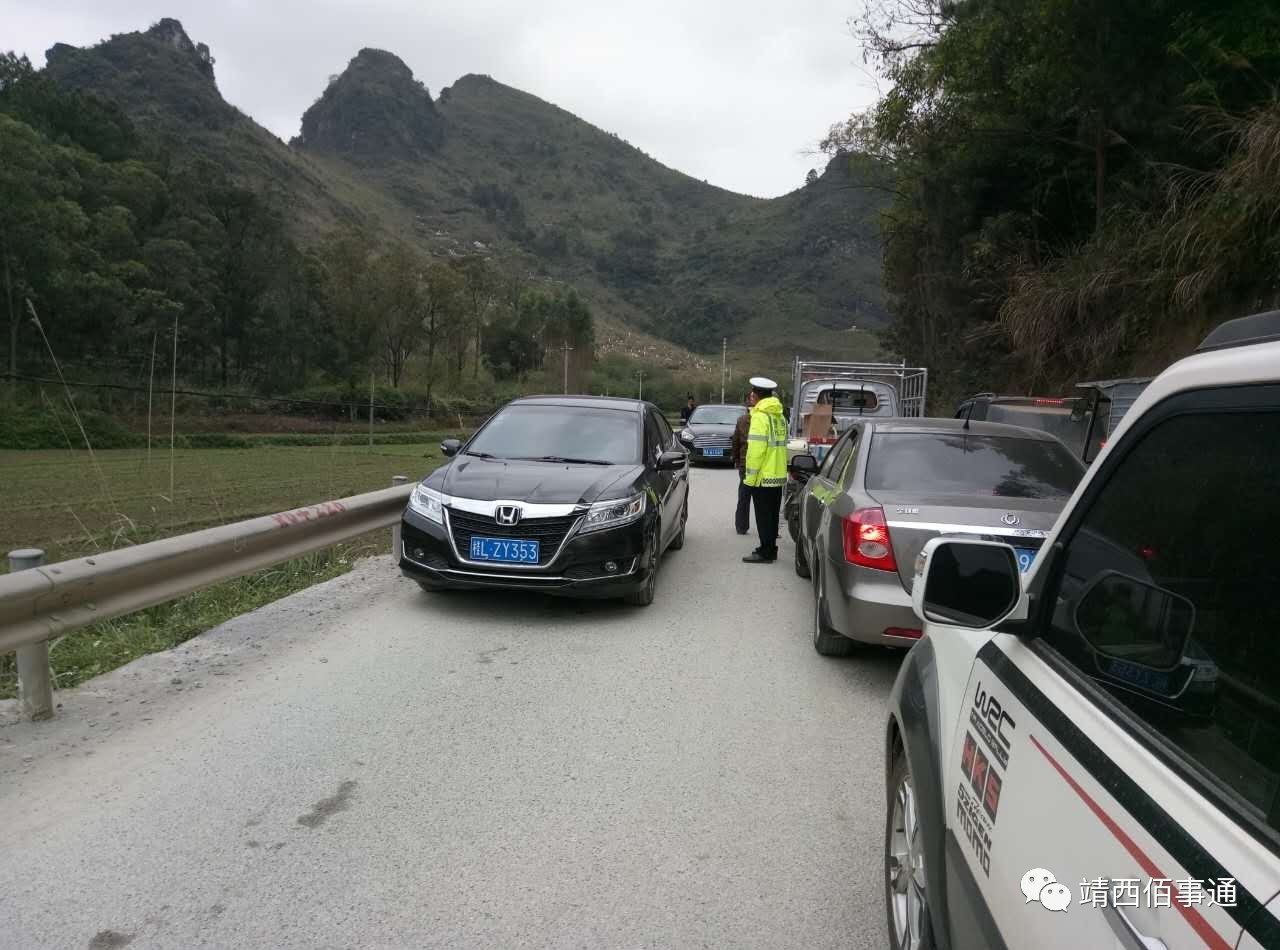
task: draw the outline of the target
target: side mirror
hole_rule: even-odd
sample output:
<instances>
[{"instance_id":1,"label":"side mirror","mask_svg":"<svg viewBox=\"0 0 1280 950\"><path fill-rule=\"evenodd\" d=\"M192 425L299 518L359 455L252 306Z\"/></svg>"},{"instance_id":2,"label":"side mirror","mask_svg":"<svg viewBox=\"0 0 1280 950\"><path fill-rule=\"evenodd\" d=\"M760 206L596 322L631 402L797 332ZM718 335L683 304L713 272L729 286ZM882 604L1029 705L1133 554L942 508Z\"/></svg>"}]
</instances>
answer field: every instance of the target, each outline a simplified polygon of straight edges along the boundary
<instances>
[{"instance_id":1,"label":"side mirror","mask_svg":"<svg viewBox=\"0 0 1280 950\"><path fill-rule=\"evenodd\" d=\"M1106 571L1094 580L1078 600L1075 610L1075 624L1078 631L1099 654L1126 664L1136 664L1154 671L1171 672L1181 665L1195 622L1195 607L1188 599L1158 586L1116 571Z\"/></svg>"},{"instance_id":2,"label":"side mirror","mask_svg":"<svg viewBox=\"0 0 1280 950\"><path fill-rule=\"evenodd\" d=\"M674 471L681 470L686 467L687 461L687 454L681 451L669 450L661 453L658 459L656 467L658 471Z\"/></svg>"},{"instance_id":3,"label":"side mirror","mask_svg":"<svg viewBox=\"0 0 1280 950\"><path fill-rule=\"evenodd\" d=\"M448 457L456 456L461 447L461 440L454 438L444 439L440 444L440 448L444 455Z\"/></svg>"},{"instance_id":4,"label":"side mirror","mask_svg":"<svg viewBox=\"0 0 1280 950\"><path fill-rule=\"evenodd\" d=\"M999 543L935 538L927 543L917 559L912 592L913 609L922 621L976 629L985 629L1007 619L1017 611L1025 612L1017 554L1011 546Z\"/></svg>"},{"instance_id":5,"label":"side mirror","mask_svg":"<svg viewBox=\"0 0 1280 950\"><path fill-rule=\"evenodd\" d=\"M818 461L813 455L805 453L794 456L789 460L787 467L789 472L803 479L813 475L818 471L819 465Z\"/></svg>"}]
</instances>

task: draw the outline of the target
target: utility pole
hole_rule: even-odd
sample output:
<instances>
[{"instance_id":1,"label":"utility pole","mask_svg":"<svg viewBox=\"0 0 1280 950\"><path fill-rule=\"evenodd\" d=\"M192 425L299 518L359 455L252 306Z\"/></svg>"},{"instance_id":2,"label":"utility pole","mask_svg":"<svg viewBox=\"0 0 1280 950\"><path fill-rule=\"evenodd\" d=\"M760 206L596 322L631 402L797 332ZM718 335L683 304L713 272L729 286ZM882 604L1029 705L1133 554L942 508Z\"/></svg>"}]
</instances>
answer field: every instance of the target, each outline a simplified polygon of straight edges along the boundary
<instances>
[{"instance_id":1,"label":"utility pole","mask_svg":"<svg viewBox=\"0 0 1280 950\"><path fill-rule=\"evenodd\" d=\"M722 361L721 384L721 403L725 403L725 395L727 348L727 337L722 339Z\"/></svg>"},{"instance_id":2,"label":"utility pole","mask_svg":"<svg viewBox=\"0 0 1280 950\"><path fill-rule=\"evenodd\" d=\"M643 370L639 370L637 373L639 380L639 393L638 398L642 400L643 398L643 378L644 374Z\"/></svg>"},{"instance_id":3,"label":"utility pole","mask_svg":"<svg viewBox=\"0 0 1280 950\"><path fill-rule=\"evenodd\" d=\"M563 359L563 393L568 394L568 354L573 351L573 347L571 347L566 343L562 345Z\"/></svg>"}]
</instances>

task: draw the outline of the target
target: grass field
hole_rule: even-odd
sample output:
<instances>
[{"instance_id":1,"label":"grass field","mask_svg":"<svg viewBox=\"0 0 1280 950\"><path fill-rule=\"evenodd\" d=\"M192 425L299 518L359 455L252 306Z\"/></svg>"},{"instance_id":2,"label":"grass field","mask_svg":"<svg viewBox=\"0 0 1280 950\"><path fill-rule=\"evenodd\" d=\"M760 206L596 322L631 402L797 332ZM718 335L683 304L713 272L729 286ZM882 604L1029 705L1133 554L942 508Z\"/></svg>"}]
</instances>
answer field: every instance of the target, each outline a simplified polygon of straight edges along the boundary
<instances>
[{"instance_id":1,"label":"grass field","mask_svg":"<svg viewBox=\"0 0 1280 950\"><path fill-rule=\"evenodd\" d=\"M42 547L53 562L389 486L393 474L418 479L443 461L437 443L448 433L422 433L422 442L368 446L330 445L177 450L174 457L172 494L168 452L139 450L71 451L1 451L0 553L22 547ZM57 688L67 688L143 655L172 647L226 620L308 586L344 573L354 559L386 550L385 531L202 590L173 602L73 632L51 643L51 661ZM0 699L15 696L17 684L12 655L0 656Z\"/></svg>"},{"instance_id":2,"label":"grass field","mask_svg":"<svg viewBox=\"0 0 1280 950\"><path fill-rule=\"evenodd\" d=\"M437 445L442 434L423 434L421 443L367 446L347 445L283 446L178 450L173 457L173 489L170 493L170 459L167 451L124 450L88 451L0 451L4 490L0 515L0 552L20 547L42 547L51 562L389 486L392 475L405 475L415 480L443 461Z\"/></svg>"}]
</instances>

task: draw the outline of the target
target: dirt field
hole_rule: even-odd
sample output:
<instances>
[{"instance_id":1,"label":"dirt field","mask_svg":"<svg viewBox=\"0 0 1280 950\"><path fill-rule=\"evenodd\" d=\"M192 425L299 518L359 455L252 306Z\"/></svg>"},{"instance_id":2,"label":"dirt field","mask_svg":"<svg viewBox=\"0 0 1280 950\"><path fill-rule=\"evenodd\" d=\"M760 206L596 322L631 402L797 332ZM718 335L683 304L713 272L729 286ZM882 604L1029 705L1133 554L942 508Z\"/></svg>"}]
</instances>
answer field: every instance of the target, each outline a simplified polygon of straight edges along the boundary
<instances>
[{"instance_id":1,"label":"dirt field","mask_svg":"<svg viewBox=\"0 0 1280 950\"><path fill-rule=\"evenodd\" d=\"M416 480L443 461L436 442L419 444L367 446L268 446L246 449L179 449L173 458L174 492L170 494L170 459L167 450L156 449L149 458L145 450L82 451L0 451L0 554L19 547L45 548L50 562L389 486L392 475L402 474Z\"/></svg>"}]
</instances>

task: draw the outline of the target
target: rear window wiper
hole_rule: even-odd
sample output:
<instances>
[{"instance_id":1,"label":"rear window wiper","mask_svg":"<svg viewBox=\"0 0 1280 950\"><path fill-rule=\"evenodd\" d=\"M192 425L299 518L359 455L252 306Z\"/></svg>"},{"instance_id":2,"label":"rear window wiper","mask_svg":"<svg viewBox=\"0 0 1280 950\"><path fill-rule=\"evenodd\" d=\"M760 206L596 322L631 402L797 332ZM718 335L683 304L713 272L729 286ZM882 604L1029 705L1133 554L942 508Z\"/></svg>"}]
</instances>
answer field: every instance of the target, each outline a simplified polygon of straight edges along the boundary
<instances>
[{"instance_id":1,"label":"rear window wiper","mask_svg":"<svg viewBox=\"0 0 1280 950\"><path fill-rule=\"evenodd\" d=\"M527 460L574 464L612 465L613 463L607 460L547 455L548 456L530 457L514 457L518 460Z\"/></svg>"}]
</instances>

